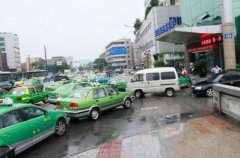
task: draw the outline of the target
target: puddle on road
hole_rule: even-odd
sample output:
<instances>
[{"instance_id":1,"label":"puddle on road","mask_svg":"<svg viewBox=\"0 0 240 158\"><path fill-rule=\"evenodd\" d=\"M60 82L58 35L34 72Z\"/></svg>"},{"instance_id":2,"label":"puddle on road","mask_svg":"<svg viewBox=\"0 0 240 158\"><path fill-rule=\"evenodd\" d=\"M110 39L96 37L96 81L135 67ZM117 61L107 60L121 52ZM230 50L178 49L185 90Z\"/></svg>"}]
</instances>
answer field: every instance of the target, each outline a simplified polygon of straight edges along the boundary
<instances>
[{"instance_id":1,"label":"puddle on road","mask_svg":"<svg viewBox=\"0 0 240 158\"><path fill-rule=\"evenodd\" d=\"M100 143L99 141L96 145L100 144L104 142L106 142L110 140L112 140L118 137L119 135L120 134L116 131L118 130L112 127L107 127L107 126L105 127L98 127L94 129L93 128L92 134L97 137L100 138Z\"/></svg>"}]
</instances>

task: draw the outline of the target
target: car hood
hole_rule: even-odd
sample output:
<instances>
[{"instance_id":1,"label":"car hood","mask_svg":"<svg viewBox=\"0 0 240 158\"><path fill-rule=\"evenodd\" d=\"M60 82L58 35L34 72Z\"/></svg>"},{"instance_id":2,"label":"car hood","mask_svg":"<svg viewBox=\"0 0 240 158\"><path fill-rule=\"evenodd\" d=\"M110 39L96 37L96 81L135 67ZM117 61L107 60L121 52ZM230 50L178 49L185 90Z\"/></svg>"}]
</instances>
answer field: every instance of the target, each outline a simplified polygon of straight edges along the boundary
<instances>
[{"instance_id":1,"label":"car hood","mask_svg":"<svg viewBox=\"0 0 240 158\"><path fill-rule=\"evenodd\" d=\"M213 82L206 80L204 81L198 82L193 85L194 86L202 86L215 84Z\"/></svg>"}]
</instances>

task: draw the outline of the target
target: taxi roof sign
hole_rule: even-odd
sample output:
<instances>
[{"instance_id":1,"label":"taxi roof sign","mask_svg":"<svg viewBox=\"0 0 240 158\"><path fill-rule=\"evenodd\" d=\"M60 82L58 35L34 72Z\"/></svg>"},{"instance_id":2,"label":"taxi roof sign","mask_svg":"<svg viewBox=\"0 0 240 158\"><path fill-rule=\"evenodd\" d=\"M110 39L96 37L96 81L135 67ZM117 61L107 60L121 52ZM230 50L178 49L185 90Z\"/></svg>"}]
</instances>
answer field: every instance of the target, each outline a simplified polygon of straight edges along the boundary
<instances>
[{"instance_id":1,"label":"taxi roof sign","mask_svg":"<svg viewBox=\"0 0 240 158\"><path fill-rule=\"evenodd\" d=\"M0 106L4 105L7 106L11 106L13 104L13 100L11 98L7 97L8 98L0 99Z\"/></svg>"}]
</instances>

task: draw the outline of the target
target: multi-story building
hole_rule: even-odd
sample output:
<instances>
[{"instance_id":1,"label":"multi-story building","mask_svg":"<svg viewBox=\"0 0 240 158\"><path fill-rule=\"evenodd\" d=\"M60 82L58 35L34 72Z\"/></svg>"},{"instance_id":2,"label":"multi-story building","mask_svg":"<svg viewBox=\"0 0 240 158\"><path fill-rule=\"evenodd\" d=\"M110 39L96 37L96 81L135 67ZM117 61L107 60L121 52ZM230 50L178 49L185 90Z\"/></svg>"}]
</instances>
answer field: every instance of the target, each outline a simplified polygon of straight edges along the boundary
<instances>
[{"instance_id":1,"label":"multi-story building","mask_svg":"<svg viewBox=\"0 0 240 158\"><path fill-rule=\"evenodd\" d=\"M238 0L181 0L181 6L182 24L181 28L176 26L163 32L159 33L156 39L160 41L176 43L183 43L186 47L185 54L187 68L190 64L202 59L207 61L209 70L217 64L226 69L230 69L240 65L240 1Z\"/></svg>"},{"instance_id":2,"label":"multi-story building","mask_svg":"<svg viewBox=\"0 0 240 158\"><path fill-rule=\"evenodd\" d=\"M108 64L109 69L112 70L119 69L132 68L134 65L133 50L133 46L131 40L132 39L125 38L127 39L122 39L114 41L113 41L106 46L106 50L105 51L106 55L106 60Z\"/></svg>"},{"instance_id":3,"label":"multi-story building","mask_svg":"<svg viewBox=\"0 0 240 158\"><path fill-rule=\"evenodd\" d=\"M159 5L165 6L174 5L180 5L180 1L182 0L160 0L159 2L161 3ZM146 10L146 8L152 6L150 5L151 1L152 0L145 0L144 4L145 8Z\"/></svg>"},{"instance_id":4,"label":"multi-story building","mask_svg":"<svg viewBox=\"0 0 240 158\"><path fill-rule=\"evenodd\" d=\"M1 50L0 52L0 71L8 71L7 61L6 54L7 53L1 53Z\"/></svg>"},{"instance_id":5,"label":"multi-story building","mask_svg":"<svg viewBox=\"0 0 240 158\"><path fill-rule=\"evenodd\" d=\"M74 59L72 56L67 56L69 57L65 57L67 64L70 65L73 63Z\"/></svg>"},{"instance_id":6,"label":"multi-story building","mask_svg":"<svg viewBox=\"0 0 240 158\"><path fill-rule=\"evenodd\" d=\"M21 63L20 52L19 39L17 35L16 34L8 33L0 33L0 52L5 53L6 53L7 61L7 65L9 70L12 71L21 71Z\"/></svg>"},{"instance_id":7,"label":"multi-story building","mask_svg":"<svg viewBox=\"0 0 240 158\"><path fill-rule=\"evenodd\" d=\"M50 65L62 65L63 63L67 63L66 58L62 56L54 56L56 57L52 57L52 59L47 59L47 64Z\"/></svg>"},{"instance_id":8,"label":"multi-story building","mask_svg":"<svg viewBox=\"0 0 240 158\"><path fill-rule=\"evenodd\" d=\"M163 26L171 20L169 19L174 19L175 23L179 25L181 25L181 23L180 6L174 6L168 5L170 6L161 6L153 7L145 19L144 19L140 28L141 29L137 31L135 35L135 40L136 46L138 49L138 51L141 55L143 63L145 61L146 61L147 54L151 53L154 57L156 59L162 60L166 63L170 63L177 60L181 61L184 60L184 57L178 54L184 51L184 49L183 45L179 45L178 43L172 43L157 41L155 37L155 31L159 28Z\"/></svg>"}]
</instances>

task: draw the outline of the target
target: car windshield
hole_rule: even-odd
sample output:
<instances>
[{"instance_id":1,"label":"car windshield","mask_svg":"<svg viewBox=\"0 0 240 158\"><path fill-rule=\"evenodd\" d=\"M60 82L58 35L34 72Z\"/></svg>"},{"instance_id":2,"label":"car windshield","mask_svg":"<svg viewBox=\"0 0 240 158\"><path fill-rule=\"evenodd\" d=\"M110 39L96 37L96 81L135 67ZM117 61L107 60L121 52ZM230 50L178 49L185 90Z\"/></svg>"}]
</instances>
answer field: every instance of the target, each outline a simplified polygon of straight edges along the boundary
<instances>
[{"instance_id":1,"label":"car windshield","mask_svg":"<svg viewBox=\"0 0 240 158\"><path fill-rule=\"evenodd\" d=\"M7 93L11 94L25 94L25 88L15 88L13 89Z\"/></svg>"},{"instance_id":2,"label":"car windshield","mask_svg":"<svg viewBox=\"0 0 240 158\"><path fill-rule=\"evenodd\" d=\"M64 85L60 87L57 89L56 90L57 92L61 92L65 90L70 89L72 86L73 88L72 84L68 84Z\"/></svg>"},{"instance_id":3,"label":"car windshield","mask_svg":"<svg viewBox=\"0 0 240 158\"><path fill-rule=\"evenodd\" d=\"M86 98L86 97L88 94L89 90L85 89L79 89L81 90L77 90L72 93L69 98L75 98L82 99Z\"/></svg>"},{"instance_id":4,"label":"car windshield","mask_svg":"<svg viewBox=\"0 0 240 158\"><path fill-rule=\"evenodd\" d=\"M223 75L221 74L216 74L208 78L208 81L211 82L215 83L219 82Z\"/></svg>"}]
</instances>

